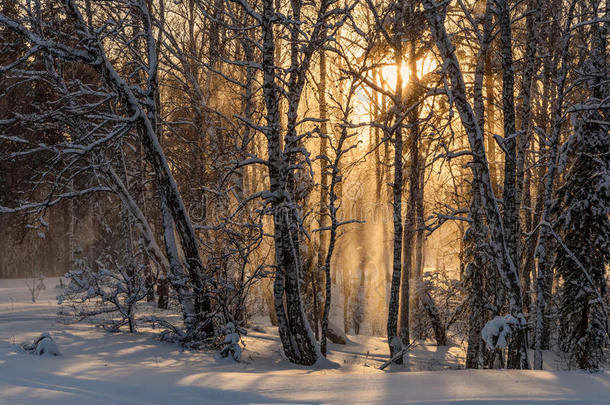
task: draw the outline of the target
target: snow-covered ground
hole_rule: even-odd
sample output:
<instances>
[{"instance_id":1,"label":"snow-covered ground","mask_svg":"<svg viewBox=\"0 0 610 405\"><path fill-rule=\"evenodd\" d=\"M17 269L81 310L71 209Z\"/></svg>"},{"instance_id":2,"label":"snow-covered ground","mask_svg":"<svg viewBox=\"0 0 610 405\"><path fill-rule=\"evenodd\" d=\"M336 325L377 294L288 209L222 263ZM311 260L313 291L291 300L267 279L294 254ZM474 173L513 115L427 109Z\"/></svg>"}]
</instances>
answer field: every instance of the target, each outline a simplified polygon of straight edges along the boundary
<instances>
[{"instance_id":1,"label":"snow-covered ground","mask_svg":"<svg viewBox=\"0 0 610 405\"><path fill-rule=\"evenodd\" d=\"M282 359L276 330L259 319L257 331L251 330L245 340L244 362L237 364L225 359L217 359L213 354L182 350L174 345L157 341L151 332L111 334L86 323L62 325L55 314L58 308L55 300L57 279L46 279L46 286L36 303L32 303L25 280L0 280L0 404L218 404L246 403L317 404L328 403L345 404L364 403L393 404L507 404L517 403L610 404L610 373L547 371L443 370L459 367L463 362L463 352L458 346L440 347L422 345L417 347L409 360L408 368L381 371L377 369L387 358L387 346L382 338L362 336L349 336L350 342L346 346L331 345L330 359L337 364L337 368L317 369L295 366ZM63 356L57 357L37 356L19 353L14 344L32 340L47 330L56 341Z\"/></svg>"}]
</instances>

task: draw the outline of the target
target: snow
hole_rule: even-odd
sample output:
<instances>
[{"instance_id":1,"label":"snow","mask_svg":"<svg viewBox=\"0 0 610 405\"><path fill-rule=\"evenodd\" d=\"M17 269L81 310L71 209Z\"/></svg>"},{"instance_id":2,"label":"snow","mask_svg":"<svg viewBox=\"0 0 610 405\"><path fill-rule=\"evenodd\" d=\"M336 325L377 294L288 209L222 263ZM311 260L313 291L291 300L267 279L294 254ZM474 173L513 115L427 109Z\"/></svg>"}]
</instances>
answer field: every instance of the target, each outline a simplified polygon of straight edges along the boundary
<instances>
[{"instance_id":1,"label":"snow","mask_svg":"<svg viewBox=\"0 0 610 405\"><path fill-rule=\"evenodd\" d=\"M56 289L50 287L60 283L55 279L48 279L47 288L33 304L25 280L0 280L0 404L87 404L153 404L298 403L447 404L508 404L519 403L606 404L610 395L610 372L597 373L556 371L450 370L463 364L463 349L456 345L437 347L428 343L417 345L408 356L406 367L383 372L377 369L387 358L387 344L384 338L351 334L347 345L329 345L330 360L341 366L335 368L295 366L282 359L277 331L262 318L254 320L255 327L248 331L240 364L211 353L183 350L175 345L154 340L153 331L143 329L139 334L110 333L87 323L65 325L57 322ZM33 341L46 330L61 349L62 356L34 356L19 351L16 343ZM544 368L553 369L552 360ZM552 358L545 353L545 360Z\"/></svg>"},{"instance_id":2,"label":"snow","mask_svg":"<svg viewBox=\"0 0 610 405\"><path fill-rule=\"evenodd\" d=\"M230 355L235 361L240 362L242 359L242 351L240 343L240 336L237 332L235 327L233 323L229 322L225 327L224 333L226 334L224 340L225 345L220 354L223 357L227 357Z\"/></svg>"},{"instance_id":3,"label":"snow","mask_svg":"<svg viewBox=\"0 0 610 405\"><path fill-rule=\"evenodd\" d=\"M497 316L486 323L481 332L482 339L486 344L489 349L503 348L507 347L508 337L511 335L513 327L518 325L517 319L509 315L504 316Z\"/></svg>"},{"instance_id":4,"label":"snow","mask_svg":"<svg viewBox=\"0 0 610 405\"><path fill-rule=\"evenodd\" d=\"M50 336L46 336L41 339L37 344L34 352L38 355L56 356L60 355L59 348L55 342Z\"/></svg>"}]
</instances>

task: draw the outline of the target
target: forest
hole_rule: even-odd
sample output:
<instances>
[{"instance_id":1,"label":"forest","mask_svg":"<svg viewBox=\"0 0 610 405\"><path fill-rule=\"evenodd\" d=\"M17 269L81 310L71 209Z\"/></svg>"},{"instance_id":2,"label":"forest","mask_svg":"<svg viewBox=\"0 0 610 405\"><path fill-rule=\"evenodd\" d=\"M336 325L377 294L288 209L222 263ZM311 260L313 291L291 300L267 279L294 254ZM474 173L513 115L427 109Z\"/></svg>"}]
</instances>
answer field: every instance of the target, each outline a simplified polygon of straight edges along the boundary
<instances>
[{"instance_id":1,"label":"forest","mask_svg":"<svg viewBox=\"0 0 610 405\"><path fill-rule=\"evenodd\" d=\"M242 362L243 340L255 319L265 318L278 334L284 360L302 366L321 365L331 350L357 334L384 338L384 367L399 368L418 342L428 341L440 347L455 344L464 348L463 369L542 369L549 352L560 359L564 369L602 370L610 364L609 278L610 239L610 0L0 0L0 279L61 277L58 312L67 320L94 322L105 330L127 334L153 329L159 339L193 350L211 351Z\"/></svg>"}]
</instances>

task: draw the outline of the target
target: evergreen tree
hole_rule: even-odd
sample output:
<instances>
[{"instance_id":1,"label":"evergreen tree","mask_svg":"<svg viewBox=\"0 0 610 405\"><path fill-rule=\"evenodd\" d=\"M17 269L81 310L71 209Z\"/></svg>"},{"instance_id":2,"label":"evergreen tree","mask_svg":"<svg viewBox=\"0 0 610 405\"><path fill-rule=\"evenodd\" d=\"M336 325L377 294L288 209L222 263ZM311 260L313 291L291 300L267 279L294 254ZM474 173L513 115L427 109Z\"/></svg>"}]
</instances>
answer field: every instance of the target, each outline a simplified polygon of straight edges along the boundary
<instances>
[{"instance_id":1,"label":"evergreen tree","mask_svg":"<svg viewBox=\"0 0 610 405\"><path fill-rule=\"evenodd\" d=\"M563 282L560 292L560 307L561 349L569 354L569 366L587 369L598 369L603 363L603 349L608 337L608 317L605 305L605 296L607 292L606 267L610 260L610 148L609 126L602 123L598 112L582 114L576 121L574 133L563 150L563 156L574 156L569 162L565 185L558 189L554 209L558 219L554 226L560 238L555 267Z\"/></svg>"}]
</instances>

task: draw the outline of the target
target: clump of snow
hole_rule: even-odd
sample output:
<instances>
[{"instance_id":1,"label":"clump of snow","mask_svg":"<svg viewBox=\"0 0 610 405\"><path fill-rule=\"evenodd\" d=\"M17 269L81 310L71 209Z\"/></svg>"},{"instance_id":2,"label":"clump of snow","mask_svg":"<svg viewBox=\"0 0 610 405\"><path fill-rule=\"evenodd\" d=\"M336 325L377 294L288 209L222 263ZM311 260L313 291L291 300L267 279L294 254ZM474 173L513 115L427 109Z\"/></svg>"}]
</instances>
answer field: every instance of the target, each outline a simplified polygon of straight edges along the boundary
<instances>
[{"instance_id":1,"label":"clump of snow","mask_svg":"<svg viewBox=\"0 0 610 405\"><path fill-rule=\"evenodd\" d=\"M224 343L225 345L220 353L221 356L225 358L231 356L235 362L240 362L242 358L242 349L239 343L240 341L240 336L237 332L237 329L233 323L229 322L225 327L223 333L225 334Z\"/></svg>"},{"instance_id":2,"label":"clump of snow","mask_svg":"<svg viewBox=\"0 0 610 405\"><path fill-rule=\"evenodd\" d=\"M12 353L23 354L27 354L27 353L22 346L16 343L12 343L10 347L11 350L9 351Z\"/></svg>"},{"instance_id":3,"label":"clump of snow","mask_svg":"<svg viewBox=\"0 0 610 405\"><path fill-rule=\"evenodd\" d=\"M61 354L60 353L57 345L55 341L50 337L46 337L39 341L36 347L36 354L39 355L57 356Z\"/></svg>"},{"instance_id":4,"label":"clump of snow","mask_svg":"<svg viewBox=\"0 0 610 405\"><path fill-rule=\"evenodd\" d=\"M317 361L312 365L313 369L322 370L326 370L333 369L337 370L340 369L340 365L337 363L330 360L326 357L321 354L318 349Z\"/></svg>"},{"instance_id":5,"label":"clump of snow","mask_svg":"<svg viewBox=\"0 0 610 405\"><path fill-rule=\"evenodd\" d=\"M514 330L515 332L519 325L519 321L514 317L510 315L504 316L497 316L486 323L482 330L482 338L489 349L493 350L497 348L505 348L508 344L508 339Z\"/></svg>"},{"instance_id":6,"label":"clump of snow","mask_svg":"<svg viewBox=\"0 0 610 405\"><path fill-rule=\"evenodd\" d=\"M24 351L31 354L35 354L40 356L44 355L49 356L57 356L61 355L58 346L51 336L48 332L44 332L38 337L34 340L32 344L22 344L21 346Z\"/></svg>"}]
</instances>

